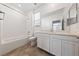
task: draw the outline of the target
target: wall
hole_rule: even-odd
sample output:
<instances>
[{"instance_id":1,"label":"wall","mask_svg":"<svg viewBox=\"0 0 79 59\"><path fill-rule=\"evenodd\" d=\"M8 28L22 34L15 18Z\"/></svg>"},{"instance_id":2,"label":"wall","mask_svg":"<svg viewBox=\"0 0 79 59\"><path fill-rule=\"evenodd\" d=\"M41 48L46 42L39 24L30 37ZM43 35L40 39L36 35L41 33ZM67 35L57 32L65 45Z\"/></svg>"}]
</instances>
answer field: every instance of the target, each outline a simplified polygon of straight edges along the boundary
<instances>
[{"instance_id":1,"label":"wall","mask_svg":"<svg viewBox=\"0 0 79 59\"><path fill-rule=\"evenodd\" d=\"M41 14L41 27L40 28L41 28L41 31L51 31L52 28L52 22L53 20L57 20L57 19L64 19L64 28L66 29L63 32L73 33L72 34L79 34L79 26L78 25L79 25L79 4L78 4L78 12L77 13L78 14L78 23L72 25L71 26L67 26L67 18L69 18L69 14L68 14L69 10L72 5L71 3L70 4L60 4L60 5L59 4L57 9L57 5L55 5L55 7L54 6L51 6L51 4L47 4L48 5L43 6L36 10L40 11L40 14ZM63 6L65 6L64 8ZM63 6L62 6L63 5ZM61 32L62 32L62 31Z\"/></svg>"},{"instance_id":2,"label":"wall","mask_svg":"<svg viewBox=\"0 0 79 59\"><path fill-rule=\"evenodd\" d=\"M73 5L70 3L70 4L62 4L62 3L61 4L46 4L35 10L35 12L40 12L41 15L40 16L41 16L41 19L40 20L41 20L41 26L40 27L35 27L35 26L34 27L35 28L34 31L40 31L40 28L41 28L41 31L51 31L52 30L52 21L60 19L61 20L61 19L64 19L65 20L65 25L64 26L65 27L65 30L63 30L68 32L70 30L70 28L66 26L68 24L66 24L66 20L68 16L68 11L71 5ZM34 19L33 19L34 20ZM34 21L33 22L34 22Z\"/></svg>"},{"instance_id":3,"label":"wall","mask_svg":"<svg viewBox=\"0 0 79 59\"><path fill-rule=\"evenodd\" d=\"M53 20L57 20L57 19L64 19L64 28L65 28L64 32L73 33L73 34L78 33L79 34L78 32L79 32L79 26L78 25L79 25L79 23L77 23L70 26L67 26L67 19L69 17L68 11L69 12L70 7L72 6L72 3L68 3L68 4L60 4L60 5L59 4L54 6L52 4L45 4L45 5L41 6L38 8L39 9L33 10L33 12L30 12L31 17L32 16L32 19L29 20L33 20L31 22L32 23L32 28L31 29L32 29L32 31L31 32L33 33L33 30L35 33L36 31L40 31L41 30L41 31L51 31L52 28L52 22ZM40 27L36 27L34 26L34 13L36 13L36 12L40 12L41 15L40 16L41 16L41 19L40 19L41 20L41 26ZM79 9L79 6L78 6L78 9ZM78 17L78 20L79 20L79 17ZM79 11L79 10L78 10ZM79 13L79 12L78 12ZM78 15L79 16L79 15ZM61 32L62 32L62 31Z\"/></svg>"},{"instance_id":4,"label":"wall","mask_svg":"<svg viewBox=\"0 0 79 59\"><path fill-rule=\"evenodd\" d=\"M0 5L0 11L6 12L5 13L5 15L4 20L0 20L0 53L1 55L10 51L16 48L25 44L26 44L28 39L26 38L28 38L27 33L27 20L26 22L27 18L27 17L20 13L12 9L1 4Z\"/></svg>"},{"instance_id":5,"label":"wall","mask_svg":"<svg viewBox=\"0 0 79 59\"><path fill-rule=\"evenodd\" d=\"M31 23L32 25L29 25L29 27L31 26L31 28L29 28L31 33L36 32L36 31L51 31L52 28L52 21L57 20L57 19L64 19L64 28L65 28L64 32L68 32L68 33L78 33L79 30L79 26L78 26L79 24L78 23L77 24L74 24L70 26L67 26L67 19L69 16L68 13L71 6L72 6L72 3L62 4L59 5L59 4L56 5L56 4L53 6L54 5L49 3L49 4L45 4L46 5L40 6L40 7L27 14L30 15L30 18L29 18L29 23ZM36 27L34 26L34 13L36 13L36 12L40 12L41 15L40 16L41 16L40 22L41 21L41 26L40 27ZM79 15L78 15L79 16ZM78 18L79 18L79 17ZM79 19L78 20L79 20Z\"/></svg>"}]
</instances>

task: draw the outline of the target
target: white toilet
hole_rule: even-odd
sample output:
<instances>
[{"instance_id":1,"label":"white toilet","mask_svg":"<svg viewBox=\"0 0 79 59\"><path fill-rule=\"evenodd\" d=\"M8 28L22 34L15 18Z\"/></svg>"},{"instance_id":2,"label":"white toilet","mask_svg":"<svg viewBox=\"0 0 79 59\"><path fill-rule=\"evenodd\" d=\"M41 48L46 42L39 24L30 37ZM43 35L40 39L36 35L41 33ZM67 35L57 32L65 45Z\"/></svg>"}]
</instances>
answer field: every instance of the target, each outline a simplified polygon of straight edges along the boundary
<instances>
[{"instance_id":1,"label":"white toilet","mask_svg":"<svg viewBox=\"0 0 79 59\"><path fill-rule=\"evenodd\" d=\"M33 47L34 46L36 46L37 42L37 38L35 37L30 37L29 39L31 43L29 44Z\"/></svg>"}]
</instances>

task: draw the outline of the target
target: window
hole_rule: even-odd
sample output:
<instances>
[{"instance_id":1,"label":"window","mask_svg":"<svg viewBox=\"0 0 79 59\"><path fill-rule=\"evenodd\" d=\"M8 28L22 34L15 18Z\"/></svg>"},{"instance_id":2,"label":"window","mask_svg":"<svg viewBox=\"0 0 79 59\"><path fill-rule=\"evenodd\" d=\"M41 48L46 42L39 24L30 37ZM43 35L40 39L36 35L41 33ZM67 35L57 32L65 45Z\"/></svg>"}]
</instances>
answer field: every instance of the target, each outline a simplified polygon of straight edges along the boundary
<instances>
[{"instance_id":1,"label":"window","mask_svg":"<svg viewBox=\"0 0 79 59\"><path fill-rule=\"evenodd\" d=\"M34 17L35 17L34 21L35 19L34 25L36 26L40 26L40 12L36 12L38 13L35 13Z\"/></svg>"},{"instance_id":2,"label":"window","mask_svg":"<svg viewBox=\"0 0 79 59\"><path fill-rule=\"evenodd\" d=\"M62 24L60 20L56 20L58 21L53 21L52 23L53 27L53 31L57 31L62 30Z\"/></svg>"}]
</instances>

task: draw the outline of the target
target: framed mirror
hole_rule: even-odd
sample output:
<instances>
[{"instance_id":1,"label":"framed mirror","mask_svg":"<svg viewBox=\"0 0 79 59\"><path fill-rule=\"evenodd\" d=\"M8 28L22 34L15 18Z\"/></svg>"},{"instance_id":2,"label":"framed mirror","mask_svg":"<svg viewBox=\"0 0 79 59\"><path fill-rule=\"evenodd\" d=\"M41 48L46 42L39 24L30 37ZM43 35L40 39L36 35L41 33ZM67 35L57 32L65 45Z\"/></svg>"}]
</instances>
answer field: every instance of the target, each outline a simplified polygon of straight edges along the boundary
<instances>
[{"instance_id":1,"label":"framed mirror","mask_svg":"<svg viewBox=\"0 0 79 59\"><path fill-rule=\"evenodd\" d=\"M77 18L77 3L73 3L69 10L69 18L67 20L67 26L77 23L78 19Z\"/></svg>"},{"instance_id":2,"label":"framed mirror","mask_svg":"<svg viewBox=\"0 0 79 59\"><path fill-rule=\"evenodd\" d=\"M59 31L64 30L64 19L60 19L58 20L52 21L52 27L53 31Z\"/></svg>"}]
</instances>

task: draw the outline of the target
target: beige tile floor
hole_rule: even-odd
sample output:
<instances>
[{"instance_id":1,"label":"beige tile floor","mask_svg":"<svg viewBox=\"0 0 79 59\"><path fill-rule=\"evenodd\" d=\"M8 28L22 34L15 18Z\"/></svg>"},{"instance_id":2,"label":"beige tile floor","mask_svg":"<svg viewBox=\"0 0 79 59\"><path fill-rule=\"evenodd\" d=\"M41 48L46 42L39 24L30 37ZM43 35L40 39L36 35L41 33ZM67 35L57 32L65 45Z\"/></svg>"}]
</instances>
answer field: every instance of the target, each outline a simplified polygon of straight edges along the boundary
<instances>
[{"instance_id":1,"label":"beige tile floor","mask_svg":"<svg viewBox=\"0 0 79 59\"><path fill-rule=\"evenodd\" d=\"M27 44L14 50L4 55L5 56L50 56L52 55L40 49L35 46L36 47L31 47L30 44Z\"/></svg>"}]
</instances>

